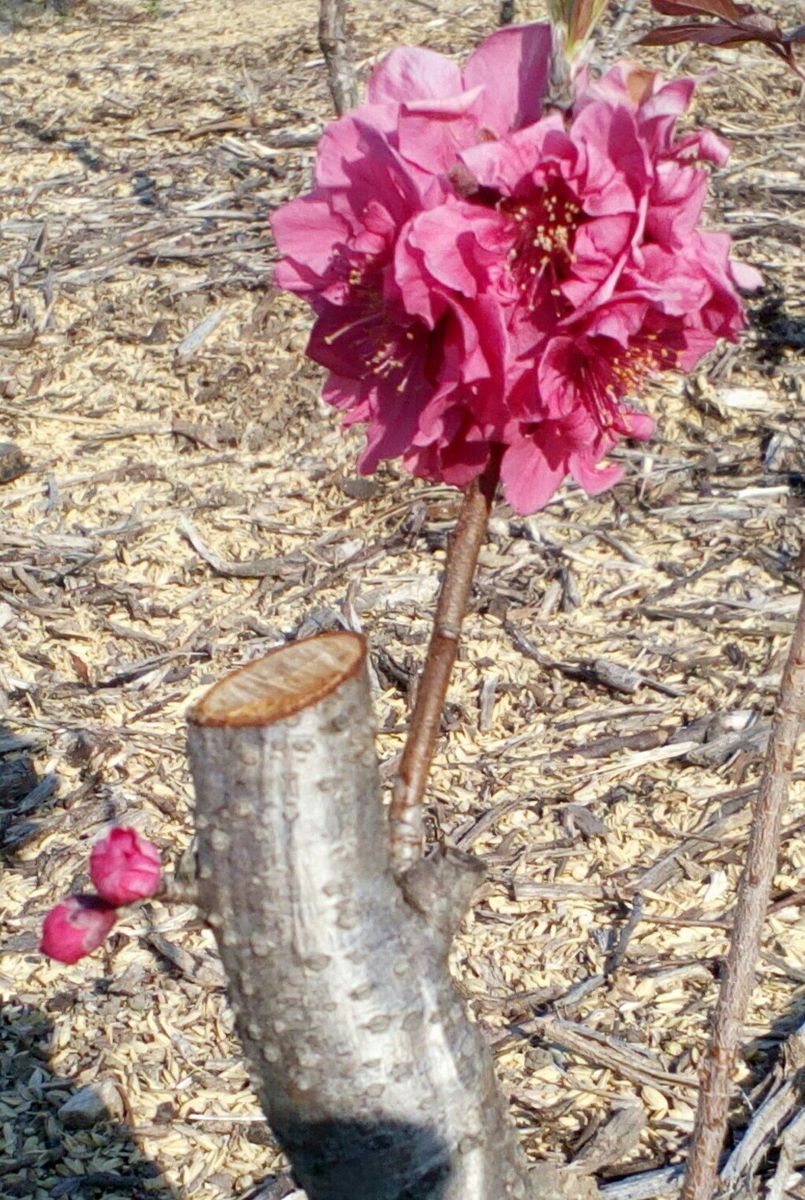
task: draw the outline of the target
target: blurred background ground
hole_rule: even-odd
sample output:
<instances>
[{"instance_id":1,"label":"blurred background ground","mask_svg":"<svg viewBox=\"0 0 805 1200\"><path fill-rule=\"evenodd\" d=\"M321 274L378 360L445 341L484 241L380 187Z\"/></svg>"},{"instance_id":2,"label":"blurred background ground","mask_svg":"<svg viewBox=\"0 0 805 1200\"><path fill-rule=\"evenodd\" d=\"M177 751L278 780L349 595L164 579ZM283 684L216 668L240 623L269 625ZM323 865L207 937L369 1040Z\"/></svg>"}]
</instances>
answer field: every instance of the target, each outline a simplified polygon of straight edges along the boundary
<instances>
[{"instance_id":1,"label":"blurred background ground","mask_svg":"<svg viewBox=\"0 0 805 1200\"><path fill-rule=\"evenodd\" d=\"M394 464L369 481L354 473L359 443L318 400L320 373L303 358L308 322L304 308L271 288L270 209L306 187L317 133L332 111L316 39L314 0L79 3L62 11L6 1L0 8L0 142L4 179L0 242L0 439L20 446L29 470L0 487L0 829L3 859L0 1057L3 1197L247 1197L280 1162L246 1081L211 939L190 910L149 907L124 919L106 950L69 969L46 962L35 950L43 912L59 897L86 884L87 849L112 820L136 825L177 861L193 827L182 718L189 703L228 669L289 638L346 625L371 639L380 752L388 777L400 750L457 494L407 479ZM797 601L795 574L805 491L805 318L802 112L796 80L758 48L706 53L679 47L645 56L673 73L706 71L694 115L733 141L733 160L715 174L713 215L767 279L743 345L718 351L692 380L664 381L643 398L660 428L650 445L622 449L626 481L598 500L569 487L539 516L524 521L499 503L482 561L431 787L434 828L486 857L490 874L454 953L455 977L495 1044L500 1076L530 1154L565 1161L616 1106L638 1100L649 1117L640 1146L605 1175L679 1162L693 1123L695 1071L707 1034L746 832L747 812ZM784 1037L805 1019L804 789L798 780L789 809L758 984L749 1013L737 1128L759 1099ZM403 40L461 55L495 27L496 5L455 0L354 5L354 49L363 76L382 52ZM610 1037L654 1064L647 1077L550 1039L525 1037L532 1016L559 1016ZM637 691L614 692L599 658L639 671ZM639 6L626 27L630 37L652 21ZM541 5L519 3L518 20L542 18ZM88 1085L102 1089L103 1109L87 1108ZM776 8L789 27L797 23L794 0Z\"/></svg>"}]
</instances>

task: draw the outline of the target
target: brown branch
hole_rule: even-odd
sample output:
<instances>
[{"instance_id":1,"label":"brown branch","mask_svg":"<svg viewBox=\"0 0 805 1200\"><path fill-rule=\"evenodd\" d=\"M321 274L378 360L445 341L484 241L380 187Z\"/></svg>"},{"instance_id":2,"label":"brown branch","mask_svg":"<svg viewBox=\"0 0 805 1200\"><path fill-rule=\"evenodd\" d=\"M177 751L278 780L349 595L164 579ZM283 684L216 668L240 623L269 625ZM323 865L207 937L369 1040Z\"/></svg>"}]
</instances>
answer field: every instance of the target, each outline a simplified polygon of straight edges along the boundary
<instances>
[{"instance_id":1,"label":"brown branch","mask_svg":"<svg viewBox=\"0 0 805 1200\"><path fill-rule=\"evenodd\" d=\"M341 116L349 109L358 105L358 93L354 70L348 47L345 16L346 0L320 0L318 31L318 40L327 68L329 85L337 115Z\"/></svg>"},{"instance_id":2,"label":"brown branch","mask_svg":"<svg viewBox=\"0 0 805 1200\"><path fill-rule=\"evenodd\" d=\"M682 1192L682 1200L710 1200L715 1187L718 1164L726 1131L730 1090L730 1078L735 1062L746 1009L754 981L755 970L779 848L781 825L801 722L805 716L805 591L801 602L783 678L763 772L754 809L746 862L739 886L731 944L714 1017L711 1041L701 1070L701 1087L694 1135ZM805 559L800 568L805 584Z\"/></svg>"},{"instance_id":3,"label":"brown branch","mask_svg":"<svg viewBox=\"0 0 805 1200\"><path fill-rule=\"evenodd\" d=\"M391 864L396 874L401 875L421 857L424 838L422 802L450 677L457 653L461 627L468 603L480 548L485 538L489 515L499 477L500 464L497 455L481 477L470 485L466 492L457 524L450 543L430 643L405 746L395 782L389 814Z\"/></svg>"}]
</instances>

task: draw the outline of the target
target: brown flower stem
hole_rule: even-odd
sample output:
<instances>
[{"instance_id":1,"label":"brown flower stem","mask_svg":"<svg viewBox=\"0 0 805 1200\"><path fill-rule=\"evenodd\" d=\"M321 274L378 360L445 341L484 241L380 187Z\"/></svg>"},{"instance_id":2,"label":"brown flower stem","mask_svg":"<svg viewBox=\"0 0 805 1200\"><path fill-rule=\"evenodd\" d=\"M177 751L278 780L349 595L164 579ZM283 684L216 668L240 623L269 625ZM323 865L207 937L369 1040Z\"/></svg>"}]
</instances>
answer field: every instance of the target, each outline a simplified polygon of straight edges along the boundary
<instances>
[{"instance_id":1,"label":"brown flower stem","mask_svg":"<svg viewBox=\"0 0 805 1200\"><path fill-rule=\"evenodd\" d=\"M173 904L186 904L197 905L197 889L195 881L191 879L177 880L175 876L169 876L163 880L159 890L149 899L168 905Z\"/></svg>"},{"instance_id":2,"label":"brown flower stem","mask_svg":"<svg viewBox=\"0 0 805 1200\"><path fill-rule=\"evenodd\" d=\"M682 1200L710 1200L716 1186L719 1158L722 1151L727 1125L731 1075L737 1056L746 1011L753 983L772 882L777 863L782 821L800 728L805 717L805 594L804 590L781 685L779 699L753 814L747 857L739 886L731 943L713 1022L710 1044L702 1068L697 1118L682 1193ZM801 583L805 589L805 555L801 562Z\"/></svg>"},{"instance_id":3,"label":"brown flower stem","mask_svg":"<svg viewBox=\"0 0 805 1200\"><path fill-rule=\"evenodd\" d=\"M329 85L336 113L339 117L358 103L358 92L353 64L349 53L345 14L346 0L320 0L318 31L319 44L326 63Z\"/></svg>"},{"instance_id":4,"label":"brown flower stem","mask_svg":"<svg viewBox=\"0 0 805 1200\"><path fill-rule=\"evenodd\" d=\"M500 455L496 454L484 473L468 487L449 547L431 638L407 738L394 786L389 815L391 865L396 875L401 875L423 855L424 827L422 803L450 677L457 653L461 627L468 603L480 548L485 538L491 508L500 473Z\"/></svg>"}]
</instances>

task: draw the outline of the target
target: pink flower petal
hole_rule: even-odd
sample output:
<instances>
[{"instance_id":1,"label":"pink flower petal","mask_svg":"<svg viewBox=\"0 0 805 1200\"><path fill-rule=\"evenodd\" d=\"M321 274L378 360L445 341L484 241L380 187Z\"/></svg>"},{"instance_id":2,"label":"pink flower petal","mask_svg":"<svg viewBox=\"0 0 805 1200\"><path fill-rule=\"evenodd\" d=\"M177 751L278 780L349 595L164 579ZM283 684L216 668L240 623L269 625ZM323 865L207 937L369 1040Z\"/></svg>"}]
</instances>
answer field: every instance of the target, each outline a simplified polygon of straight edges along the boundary
<instances>
[{"instance_id":1,"label":"pink flower petal","mask_svg":"<svg viewBox=\"0 0 805 1200\"><path fill-rule=\"evenodd\" d=\"M571 455L569 459L569 470L573 477L584 489L590 495L598 495L618 483L623 477L624 471L622 466L616 464L596 462L591 461L589 455L585 453L577 453Z\"/></svg>"},{"instance_id":2,"label":"pink flower petal","mask_svg":"<svg viewBox=\"0 0 805 1200\"><path fill-rule=\"evenodd\" d=\"M373 104L393 102L397 103L430 98L441 99L456 95L463 90L461 71L456 64L441 54L426 49L402 47L391 51L374 70L368 86L368 99Z\"/></svg>"},{"instance_id":3,"label":"pink flower petal","mask_svg":"<svg viewBox=\"0 0 805 1200\"><path fill-rule=\"evenodd\" d=\"M551 462L546 455L546 448L534 442L523 441L508 448L502 458L501 477L505 497L516 511L523 514L530 514L542 508L549 502L568 473L567 459L559 452ZM555 448L549 443L549 449Z\"/></svg>"},{"instance_id":4,"label":"pink flower petal","mask_svg":"<svg viewBox=\"0 0 805 1200\"><path fill-rule=\"evenodd\" d=\"M429 276L431 289L435 283L463 297L472 298L478 293L478 280L472 269L472 252L475 244L470 227L465 230L466 221L463 204L443 205L429 211L418 214L409 227L406 239L411 246L420 251L422 276Z\"/></svg>"},{"instance_id":5,"label":"pink flower petal","mask_svg":"<svg viewBox=\"0 0 805 1200\"><path fill-rule=\"evenodd\" d=\"M465 88L484 85L483 125L499 136L537 121L543 114L543 100L547 90L551 47L551 31L547 23L502 28L487 38L469 58L462 73Z\"/></svg>"},{"instance_id":6,"label":"pink flower petal","mask_svg":"<svg viewBox=\"0 0 805 1200\"><path fill-rule=\"evenodd\" d=\"M641 141L635 116L625 105L611 106L600 104L591 104L584 107L572 126L573 139L585 154L584 209L589 215L604 216L639 211L641 197L645 195L652 179L648 147Z\"/></svg>"},{"instance_id":7,"label":"pink flower petal","mask_svg":"<svg viewBox=\"0 0 805 1200\"><path fill-rule=\"evenodd\" d=\"M398 136L400 153L406 160L424 170L437 174L441 172L447 174L454 165L461 151L475 142L479 125L475 109L482 88L475 88L443 102L421 101L401 105L398 121Z\"/></svg>"},{"instance_id":8,"label":"pink flower petal","mask_svg":"<svg viewBox=\"0 0 805 1200\"><path fill-rule=\"evenodd\" d=\"M273 234L281 253L285 256L275 269L275 281L277 286L302 293L319 289L333 264L333 246L349 238L350 228L344 217L334 211L327 198L319 192L286 203L272 214L271 223Z\"/></svg>"},{"instance_id":9,"label":"pink flower petal","mask_svg":"<svg viewBox=\"0 0 805 1200\"><path fill-rule=\"evenodd\" d=\"M741 290L748 291L755 291L764 286L764 280L760 272L749 264L736 259L731 259L729 266L732 279Z\"/></svg>"}]
</instances>

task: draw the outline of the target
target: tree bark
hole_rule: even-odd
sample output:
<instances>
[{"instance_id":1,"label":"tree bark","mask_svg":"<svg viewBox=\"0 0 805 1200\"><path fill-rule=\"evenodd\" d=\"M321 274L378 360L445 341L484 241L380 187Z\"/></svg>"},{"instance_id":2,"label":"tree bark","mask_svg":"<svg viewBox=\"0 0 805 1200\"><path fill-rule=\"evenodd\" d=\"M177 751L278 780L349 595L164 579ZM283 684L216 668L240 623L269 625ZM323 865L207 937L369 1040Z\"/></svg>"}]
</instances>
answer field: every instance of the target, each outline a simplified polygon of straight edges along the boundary
<instances>
[{"instance_id":1,"label":"tree bark","mask_svg":"<svg viewBox=\"0 0 805 1200\"><path fill-rule=\"evenodd\" d=\"M491 1055L452 987L446 961L450 943L478 880L478 863L455 850L418 863L398 885L389 867L387 825L380 798L363 638L338 632L282 647L226 677L189 713L189 753L196 793L199 903L216 934L240 1034L261 1104L309 1200L556 1200L562 1191L553 1168L530 1174L496 1083Z\"/></svg>"},{"instance_id":2,"label":"tree bark","mask_svg":"<svg viewBox=\"0 0 805 1200\"><path fill-rule=\"evenodd\" d=\"M319 44L326 63L329 85L336 114L340 116L358 104L358 92L354 69L348 46L345 14L346 0L320 0L318 31Z\"/></svg>"}]
</instances>

